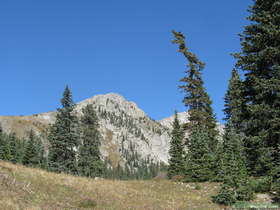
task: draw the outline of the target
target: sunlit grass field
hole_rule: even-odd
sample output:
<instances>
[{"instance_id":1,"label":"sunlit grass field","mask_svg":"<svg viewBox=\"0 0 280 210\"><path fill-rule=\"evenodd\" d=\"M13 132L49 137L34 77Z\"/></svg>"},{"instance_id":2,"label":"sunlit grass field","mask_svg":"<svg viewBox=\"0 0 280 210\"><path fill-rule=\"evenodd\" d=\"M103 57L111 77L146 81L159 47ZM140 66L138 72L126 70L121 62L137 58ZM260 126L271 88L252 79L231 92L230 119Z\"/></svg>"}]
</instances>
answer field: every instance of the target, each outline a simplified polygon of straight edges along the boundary
<instances>
[{"instance_id":1,"label":"sunlit grass field","mask_svg":"<svg viewBox=\"0 0 280 210\"><path fill-rule=\"evenodd\" d=\"M197 209L201 210L218 209L223 209L224 207L211 203L211 195L213 195L219 190L219 185L215 183L201 183L198 185L194 183L183 183L160 179L144 181L130 181L108 180L99 179L97 180L61 174L52 173L37 169L28 168L23 166L1 161L0 164L0 210L40 210L93 209L124 210L128 209L155 210L170 210Z\"/></svg>"}]
</instances>

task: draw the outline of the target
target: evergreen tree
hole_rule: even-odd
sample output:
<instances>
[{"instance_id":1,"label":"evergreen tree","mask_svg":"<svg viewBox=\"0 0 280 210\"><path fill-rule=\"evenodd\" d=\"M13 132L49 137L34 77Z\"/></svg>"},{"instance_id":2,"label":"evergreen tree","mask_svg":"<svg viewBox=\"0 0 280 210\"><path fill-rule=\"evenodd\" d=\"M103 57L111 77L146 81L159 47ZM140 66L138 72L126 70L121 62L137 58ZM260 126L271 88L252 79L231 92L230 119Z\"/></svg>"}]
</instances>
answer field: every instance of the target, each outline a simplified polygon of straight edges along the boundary
<instances>
[{"instance_id":1,"label":"evergreen tree","mask_svg":"<svg viewBox=\"0 0 280 210\"><path fill-rule=\"evenodd\" d=\"M275 163L280 161L280 111L279 107L280 103L280 63L279 59L280 55L280 26L280 21L279 17L280 13L280 4L279 0L255 0L253 5L250 9L251 14L248 18L252 23L245 27L244 31L241 35L242 52L235 54L237 61L236 67L244 71L245 75L244 86L244 95L246 106L243 112L243 120L245 122L245 136L246 134L245 144L248 166L251 173L256 176L260 176L269 174L272 168L271 162Z\"/></svg>"},{"instance_id":2,"label":"evergreen tree","mask_svg":"<svg viewBox=\"0 0 280 210\"><path fill-rule=\"evenodd\" d=\"M0 141L1 146L0 155L1 155L1 159L4 160L8 161L12 160L12 157L10 145L9 136L7 134L3 133L2 132L1 139L1 143Z\"/></svg>"},{"instance_id":3,"label":"evergreen tree","mask_svg":"<svg viewBox=\"0 0 280 210\"><path fill-rule=\"evenodd\" d=\"M30 130L27 141L27 145L25 151L25 153L23 157L23 164L26 165L34 167L41 167L44 161L44 151L43 146L41 141L35 134L33 130Z\"/></svg>"},{"instance_id":4,"label":"evergreen tree","mask_svg":"<svg viewBox=\"0 0 280 210\"><path fill-rule=\"evenodd\" d=\"M213 196L213 202L221 204L230 205L238 201L250 201L253 197L253 190L250 184L245 162L244 153L244 149L242 144L242 140L241 136L237 134L234 130L229 130L229 128L224 136L223 151L223 155L221 159L220 171L219 175L222 182L221 188L217 195Z\"/></svg>"},{"instance_id":5,"label":"evergreen tree","mask_svg":"<svg viewBox=\"0 0 280 210\"><path fill-rule=\"evenodd\" d=\"M101 141L101 137L100 133L98 129L99 128L98 119L95 111L92 105L88 105L81 110L83 114L81 118L82 136L82 144L80 148L79 155L79 159L78 164L80 175L91 177L98 177L103 175L104 169L104 165L101 159L100 149Z\"/></svg>"},{"instance_id":6,"label":"evergreen tree","mask_svg":"<svg viewBox=\"0 0 280 210\"><path fill-rule=\"evenodd\" d=\"M244 107L243 89L243 85L239 75L237 71L233 69L229 82L228 89L225 96L225 107L224 112L226 117L225 118L226 122L224 131L222 147L222 154L219 162L220 164L218 176L217 180L222 181L223 183L219 192L216 196L213 196L213 201L221 204L230 205L238 201L250 200L253 196L253 192L249 183L248 175L246 165L246 161L243 142L244 140L242 116L242 111Z\"/></svg>"},{"instance_id":7,"label":"evergreen tree","mask_svg":"<svg viewBox=\"0 0 280 210\"><path fill-rule=\"evenodd\" d=\"M177 112L175 112L175 118L173 123L172 138L170 144L170 148L169 153L170 157L169 161L168 174L167 174L169 178L171 178L176 175L183 175L184 173L184 162L183 157L184 151L183 144L184 134L179 122Z\"/></svg>"},{"instance_id":8,"label":"evergreen tree","mask_svg":"<svg viewBox=\"0 0 280 210\"><path fill-rule=\"evenodd\" d=\"M77 165L76 154L78 149L80 137L79 134L79 130L78 119L74 113L74 109L75 105L72 100L72 93L67 85L63 93L63 97L61 100L62 108L59 108L56 116L56 120L54 124L50 128L49 136L48 138L50 142L49 159L50 170L57 172L77 173Z\"/></svg>"},{"instance_id":9,"label":"evergreen tree","mask_svg":"<svg viewBox=\"0 0 280 210\"><path fill-rule=\"evenodd\" d=\"M7 154L11 156L10 157L9 161L12 161L14 163L21 163L22 161L23 154L24 148L23 148L24 146L23 141L17 138L15 133L11 133L13 134L9 134L7 139L8 141L6 147L7 145Z\"/></svg>"},{"instance_id":10,"label":"evergreen tree","mask_svg":"<svg viewBox=\"0 0 280 210\"><path fill-rule=\"evenodd\" d=\"M215 172L216 172L215 155L214 153L210 152L210 147L209 142L211 137L206 129L202 127L197 127L192 130L192 131L189 138L188 153L186 157L186 163L185 178L187 182L200 182L209 181L214 179L216 175Z\"/></svg>"},{"instance_id":11,"label":"evergreen tree","mask_svg":"<svg viewBox=\"0 0 280 210\"><path fill-rule=\"evenodd\" d=\"M186 127L190 132L197 127L203 128L210 135L210 139L211 143L209 145L211 150L214 151L216 147L218 142L216 137L218 133L216 129L216 121L211 105L212 103L204 87L204 83L202 79L201 72L204 68L205 64L198 59L195 54L189 51L185 43L185 39L184 35L180 32L172 31L175 38L172 42L179 45L179 52L182 53L188 62L186 73L186 76L179 80L185 84L178 87L184 91L185 95L183 102L188 109L189 117L189 123L186 124Z\"/></svg>"},{"instance_id":12,"label":"evergreen tree","mask_svg":"<svg viewBox=\"0 0 280 210\"><path fill-rule=\"evenodd\" d=\"M224 110L225 116L224 121L225 119L228 123L230 120L230 129L234 129L235 131L239 133L243 133L242 130L244 130L244 126L242 120L242 115L244 108L245 104L244 93L244 89L242 81L236 69L233 69L231 73L231 77L229 81L228 88L228 89L225 95L225 106Z\"/></svg>"}]
</instances>

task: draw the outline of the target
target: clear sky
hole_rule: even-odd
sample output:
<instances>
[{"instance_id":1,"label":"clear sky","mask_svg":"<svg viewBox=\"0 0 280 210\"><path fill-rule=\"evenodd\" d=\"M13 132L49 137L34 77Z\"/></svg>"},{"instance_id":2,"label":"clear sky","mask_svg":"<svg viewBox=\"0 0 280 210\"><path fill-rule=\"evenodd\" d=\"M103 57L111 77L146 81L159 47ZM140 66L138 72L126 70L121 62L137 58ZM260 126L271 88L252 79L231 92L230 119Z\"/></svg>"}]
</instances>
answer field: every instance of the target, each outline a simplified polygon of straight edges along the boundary
<instances>
[{"instance_id":1,"label":"clear sky","mask_svg":"<svg viewBox=\"0 0 280 210\"><path fill-rule=\"evenodd\" d=\"M72 90L74 101L78 102L94 95L112 92L119 93L129 100L133 101L150 116L155 119L160 119L173 114L174 110L185 111L182 101L183 95L178 88L180 78L184 76L186 62L182 55L177 52L177 46L170 43L172 38L171 30L175 29L184 33L189 47L206 65L203 75L205 86L213 102L213 107L219 121L223 118L223 100L231 70L235 62L230 53L239 51L240 44L238 35L247 23L246 19L248 6L252 4L252 0L215 0L211 1L201 0L101 0L11 0L0 2L0 69L1 73L0 88L1 105L0 115L26 115L54 110L60 106L60 99L64 88L67 83Z\"/></svg>"}]
</instances>

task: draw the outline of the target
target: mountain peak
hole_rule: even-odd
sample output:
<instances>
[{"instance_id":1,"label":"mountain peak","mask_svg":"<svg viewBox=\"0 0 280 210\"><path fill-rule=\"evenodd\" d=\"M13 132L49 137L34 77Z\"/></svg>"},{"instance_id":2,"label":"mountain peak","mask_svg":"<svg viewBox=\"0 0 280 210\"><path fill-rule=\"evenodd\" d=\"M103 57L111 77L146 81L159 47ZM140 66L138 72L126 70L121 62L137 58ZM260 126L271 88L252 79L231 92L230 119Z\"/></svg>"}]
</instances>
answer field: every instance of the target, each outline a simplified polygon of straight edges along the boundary
<instances>
[{"instance_id":1,"label":"mountain peak","mask_svg":"<svg viewBox=\"0 0 280 210\"><path fill-rule=\"evenodd\" d=\"M80 112L82 108L86 106L88 104L93 104L93 106L97 106L101 108L101 109L105 109L111 112L115 112L117 113L122 111L131 116L136 117L144 117L146 116L145 112L138 107L134 102L126 100L124 97L119 94L115 93L109 93L101 95L97 95L82 101L77 104L77 111Z\"/></svg>"}]
</instances>

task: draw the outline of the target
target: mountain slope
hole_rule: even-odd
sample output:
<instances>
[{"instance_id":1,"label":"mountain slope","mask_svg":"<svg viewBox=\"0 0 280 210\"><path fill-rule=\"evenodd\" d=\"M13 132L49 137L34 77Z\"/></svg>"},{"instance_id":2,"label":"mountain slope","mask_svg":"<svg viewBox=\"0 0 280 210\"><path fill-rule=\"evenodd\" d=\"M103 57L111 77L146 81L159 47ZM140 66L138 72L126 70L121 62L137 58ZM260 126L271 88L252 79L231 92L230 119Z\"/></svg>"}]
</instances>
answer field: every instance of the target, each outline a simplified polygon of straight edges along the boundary
<instances>
[{"instance_id":1,"label":"mountain slope","mask_svg":"<svg viewBox=\"0 0 280 210\"><path fill-rule=\"evenodd\" d=\"M75 111L78 116L81 116L82 108L88 104L92 104L100 120L100 131L102 136L101 149L101 153L104 159L108 159L113 167L117 167L119 165L124 166L128 159L133 157L137 157L139 161L144 160L155 162L161 162L167 164L169 156L168 152L169 150L170 135L172 128L172 124L174 119L174 115L159 121L153 120L142 111L134 102L130 102L120 95L113 93L102 95L98 95L77 103ZM15 132L18 137L25 137L28 131L32 129L45 140L49 124L55 123L56 111L53 112L47 112L39 114L35 114L30 116L0 116L0 123L4 130L5 131L10 133ZM178 113L179 121L183 123L187 122L188 115L184 112ZM221 133L223 129L221 125L218 125L217 128ZM47 149L47 141L44 142Z\"/></svg>"},{"instance_id":2,"label":"mountain slope","mask_svg":"<svg viewBox=\"0 0 280 210\"><path fill-rule=\"evenodd\" d=\"M135 103L127 101L122 96L112 93L104 95L97 95L91 98L85 100L77 104L75 111L80 117L82 108L88 104L92 104L98 115L100 122L100 131L103 138L101 148L101 152L104 158L105 159L109 159L114 167L118 165L123 165L132 153L137 153L137 158L144 160L153 160L153 162L159 162L168 163L168 153L170 137L169 134L169 129L148 117ZM20 137L24 137L29 130L33 129L37 134L42 135L45 140L48 126L55 121L56 112L47 112L45 113L37 114L30 116L0 116L0 122L4 130L8 132L15 132Z\"/></svg>"}]
</instances>

